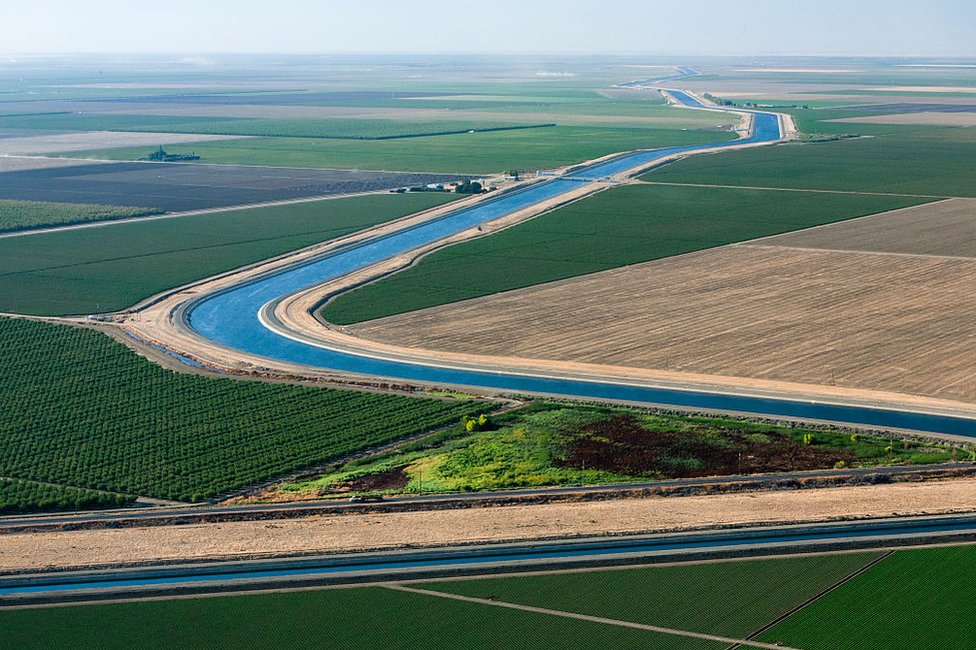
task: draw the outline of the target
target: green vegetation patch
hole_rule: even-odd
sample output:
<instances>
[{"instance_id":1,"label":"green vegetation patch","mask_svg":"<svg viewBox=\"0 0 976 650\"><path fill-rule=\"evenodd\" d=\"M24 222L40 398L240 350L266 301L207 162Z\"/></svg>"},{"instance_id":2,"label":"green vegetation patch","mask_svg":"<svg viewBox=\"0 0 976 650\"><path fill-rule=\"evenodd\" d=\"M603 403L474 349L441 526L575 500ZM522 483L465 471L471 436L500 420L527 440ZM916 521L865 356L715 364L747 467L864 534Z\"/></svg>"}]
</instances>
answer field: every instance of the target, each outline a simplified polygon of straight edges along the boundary
<instances>
[{"instance_id":1,"label":"green vegetation patch","mask_svg":"<svg viewBox=\"0 0 976 650\"><path fill-rule=\"evenodd\" d=\"M632 622L742 638L869 563L877 554L866 553L799 558L758 560L724 563L487 579L427 584L424 588L467 596L497 600Z\"/></svg>"},{"instance_id":2,"label":"green vegetation patch","mask_svg":"<svg viewBox=\"0 0 976 650\"><path fill-rule=\"evenodd\" d=\"M456 492L561 485L603 484L690 477L871 466L899 463L936 463L971 457L971 451L955 451L949 446L891 439L826 429L805 429L752 422L735 418L652 414L632 410L538 402L482 423L452 428L379 454L351 461L316 479L283 485L283 492L315 492L321 496L357 493Z\"/></svg>"},{"instance_id":3,"label":"green vegetation patch","mask_svg":"<svg viewBox=\"0 0 976 650\"><path fill-rule=\"evenodd\" d=\"M464 242L429 255L418 264L392 276L342 295L325 306L323 313L327 320L339 324L349 324L637 263L922 203L924 199L796 192L668 186L629 185L608 190L516 226L482 238ZM708 157L727 162L725 155Z\"/></svg>"},{"instance_id":4,"label":"green vegetation patch","mask_svg":"<svg viewBox=\"0 0 976 650\"><path fill-rule=\"evenodd\" d=\"M376 141L324 140L304 138L256 138L194 143L193 149L206 163L382 170L406 170L420 172L446 172L477 175L513 170L531 170L556 167L585 161L613 153L636 149L729 141L735 137L731 132L658 128L624 128L569 126ZM67 154L77 157L117 160L135 160L147 155L144 146Z\"/></svg>"},{"instance_id":5,"label":"green vegetation patch","mask_svg":"<svg viewBox=\"0 0 976 650\"><path fill-rule=\"evenodd\" d=\"M17 514L38 511L60 511L86 509L101 507L120 507L130 505L135 501L135 497L91 490L12 479L0 479L0 515Z\"/></svg>"},{"instance_id":6,"label":"green vegetation patch","mask_svg":"<svg viewBox=\"0 0 976 650\"><path fill-rule=\"evenodd\" d=\"M143 216L161 213L156 208L139 208L104 205L57 203L46 202L11 200L0 200L0 232L69 224Z\"/></svg>"},{"instance_id":7,"label":"green vegetation patch","mask_svg":"<svg viewBox=\"0 0 976 650\"><path fill-rule=\"evenodd\" d=\"M974 647L974 633L969 624L976 615L976 583L972 580L976 567L976 546L899 551L830 594L793 615L761 636L759 640L767 642L781 641L790 646L816 650L913 650L918 648L965 649Z\"/></svg>"},{"instance_id":8,"label":"green vegetation patch","mask_svg":"<svg viewBox=\"0 0 976 650\"><path fill-rule=\"evenodd\" d=\"M0 318L0 476L123 493L196 501L367 448L456 422L463 415L493 408L481 402L431 399L205 377L171 372L135 355L124 346L93 330L22 320Z\"/></svg>"},{"instance_id":9,"label":"green vegetation patch","mask_svg":"<svg viewBox=\"0 0 976 650\"><path fill-rule=\"evenodd\" d=\"M121 224L102 228L74 230L0 239L0 312L51 315L104 312L122 309L160 291L350 233L453 200L453 195L437 193L363 196Z\"/></svg>"},{"instance_id":10,"label":"green vegetation patch","mask_svg":"<svg viewBox=\"0 0 976 650\"><path fill-rule=\"evenodd\" d=\"M145 645L148 638L155 647L209 650L252 648L378 648L402 650L428 650L432 648L498 648L521 647L543 650L589 650L593 648L653 648L663 650L721 650L723 644L497 607L372 587L255 595L0 611L5 646L22 650L73 650L77 648L97 648L101 650L126 650Z\"/></svg>"}]
</instances>

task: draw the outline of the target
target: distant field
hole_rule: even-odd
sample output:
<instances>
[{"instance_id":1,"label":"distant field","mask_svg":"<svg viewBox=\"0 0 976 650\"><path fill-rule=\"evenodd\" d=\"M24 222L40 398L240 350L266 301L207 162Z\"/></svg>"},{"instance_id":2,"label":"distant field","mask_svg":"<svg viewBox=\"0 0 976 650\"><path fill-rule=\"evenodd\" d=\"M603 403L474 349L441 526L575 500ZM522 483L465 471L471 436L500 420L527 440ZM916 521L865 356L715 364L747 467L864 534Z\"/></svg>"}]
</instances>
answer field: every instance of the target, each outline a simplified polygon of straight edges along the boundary
<instances>
[{"instance_id":1,"label":"distant field","mask_svg":"<svg viewBox=\"0 0 976 650\"><path fill-rule=\"evenodd\" d=\"M113 225L102 228L74 230L0 240L0 311L48 315L103 312L123 309L159 291L343 235L447 202L456 197L447 194L427 193L368 196Z\"/></svg>"},{"instance_id":2,"label":"distant field","mask_svg":"<svg viewBox=\"0 0 976 650\"><path fill-rule=\"evenodd\" d=\"M9 129L97 131L122 131L199 134L338 139L392 139L482 130L511 129L538 127L538 123L523 124L500 121L433 120L429 121L342 119L331 120L311 119L241 119L214 117L202 118L191 116L107 114L65 112L55 112L6 116L0 114L0 128Z\"/></svg>"},{"instance_id":3,"label":"distant field","mask_svg":"<svg viewBox=\"0 0 976 650\"><path fill-rule=\"evenodd\" d=\"M205 377L171 372L139 357L102 334L86 329L21 320L0 319L0 430L0 476L139 495L195 501L376 445L456 422L463 414L473 414L492 407L482 402L441 400ZM50 501L42 490L32 504L39 508Z\"/></svg>"},{"instance_id":4,"label":"distant field","mask_svg":"<svg viewBox=\"0 0 976 650\"><path fill-rule=\"evenodd\" d=\"M0 478L0 515L23 513L39 510L48 511L59 511L85 509L101 507L119 507L130 505L136 497L108 493L85 489L43 484L29 481Z\"/></svg>"},{"instance_id":5,"label":"distant field","mask_svg":"<svg viewBox=\"0 0 976 650\"><path fill-rule=\"evenodd\" d=\"M0 199L0 232L18 230L48 226L142 216L159 213L159 211L151 208L139 208L105 205L54 203L48 202L5 200Z\"/></svg>"},{"instance_id":6,"label":"distant field","mask_svg":"<svg viewBox=\"0 0 976 650\"><path fill-rule=\"evenodd\" d=\"M760 640L768 642L780 641L788 645L813 650L913 650L919 648L972 649L974 636L969 622L976 616L976 584L970 579L976 569L976 549L970 545L964 547L900 551L868 572L852 580L832 593L789 618L761 636Z\"/></svg>"},{"instance_id":7,"label":"distant field","mask_svg":"<svg viewBox=\"0 0 976 650\"><path fill-rule=\"evenodd\" d=\"M656 650L722 650L723 644L492 607L388 590L378 587L228 597L10 611L0 611L5 642L21 650L72 650L76 648L97 648L101 650L128 650L150 639L156 646L194 650L236 650L242 648L371 648L397 650L429 650L433 648L509 648L516 646L541 650L591 650L595 648L652 648Z\"/></svg>"},{"instance_id":8,"label":"distant field","mask_svg":"<svg viewBox=\"0 0 976 650\"><path fill-rule=\"evenodd\" d=\"M549 128L378 141L322 140L302 138L258 138L201 143L195 143L192 148L206 163L383 170L469 174L486 174L516 170L530 171L541 168L552 168L593 159L608 154L636 149L729 141L736 136L728 131L686 130L659 128L628 128L557 126ZM71 155L112 160L133 160L147 155L144 149L125 148L81 152Z\"/></svg>"},{"instance_id":9,"label":"distant field","mask_svg":"<svg viewBox=\"0 0 976 650\"><path fill-rule=\"evenodd\" d=\"M134 162L124 163L86 162L78 165L29 169L0 174L0 199L119 205L174 212L206 209L340 194L382 191L400 187L449 182L464 177L448 174L426 174L395 172L365 172L353 170L331 170ZM166 146L169 152L191 152L190 148ZM157 148L147 146L141 150L144 157Z\"/></svg>"},{"instance_id":10,"label":"distant field","mask_svg":"<svg viewBox=\"0 0 976 650\"><path fill-rule=\"evenodd\" d=\"M634 185L612 189L487 237L458 244L427 256L416 266L338 297L324 308L324 316L333 323L348 324L547 282L778 233L846 219L923 202L919 199L835 194L815 195L798 192L775 192L732 189Z\"/></svg>"},{"instance_id":11,"label":"distant field","mask_svg":"<svg viewBox=\"0 0 976 650\"><path fill-rule=\"evenodd\" d=\"M976 166L976 131L960 127L901 126L828 122L801 123L800 128L808 133L865 133L873 137L809 144L790 144L688 158L652 172L643 177L650 181L877 192L976 197L973 170ZM843 111L828 111L826 117L843 117Z\"/></svg>"}]
</instances>

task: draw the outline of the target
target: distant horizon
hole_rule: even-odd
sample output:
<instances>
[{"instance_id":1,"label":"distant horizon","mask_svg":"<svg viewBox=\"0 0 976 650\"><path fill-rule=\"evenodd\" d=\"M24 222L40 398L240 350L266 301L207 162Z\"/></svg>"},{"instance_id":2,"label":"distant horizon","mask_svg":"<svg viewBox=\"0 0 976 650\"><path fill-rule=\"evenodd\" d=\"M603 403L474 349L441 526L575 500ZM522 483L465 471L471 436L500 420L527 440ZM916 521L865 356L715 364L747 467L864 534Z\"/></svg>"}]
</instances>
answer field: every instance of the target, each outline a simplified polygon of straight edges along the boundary
<instances>
[{"instance_id":1,"label":"distant horizon","mask_svg":"<svg viewBox=\"0 0 976 650\"><path fill-rule=\"evenodd\" d=\"M976 67L976 55L912 54L802 54L780 53L737 53L733 54L673 52L609 52L537 51L324 51L202 51L184 50L143 52L133 51L24 52L6 51L0 50L0 57L43 58L79 58L128 57L149 58L172 57L261 57L266 56L295 57L363 56L388 57L442 57L451 56L474 57L568 57L581 58L604 57L610 58L649 57L661 59L813 59L866 60L954 61L963 62L941 64L937 62L924 64L933 67L971 67L964 62L972 62L972 67ZM188 64L194 61L180 61Z\"/></svg>"},{"instance_id":2,"label":"distant horizon","mask_svg":"<svg viewBox=\"0 0 976 650\"><path fill-rule=\"evenodd\" d=\"M353 4L324 3L313 0L280 0L272 6L260 0L171 0L164 4L143 4L122 0L91 0L85 4L67 0L35 0L31 3L11 2L0 4L0 49L4 56L38 54L249 53L272 54L492 54L537 55L596 54L631 56L806 56L961 58L976 57L976 6L967 0L936 0L923 4L906 0L823 0L814 6L796 6L776 0L745 0L731 7L725 0L686 0L676 3L611 0L598 6L582 0L563 0L558 3L526 3L515 0L496 0L487 8L465 6L443 0L429 0L411 8L393 0L376 0Z\"/></svg>"}]
</instances>

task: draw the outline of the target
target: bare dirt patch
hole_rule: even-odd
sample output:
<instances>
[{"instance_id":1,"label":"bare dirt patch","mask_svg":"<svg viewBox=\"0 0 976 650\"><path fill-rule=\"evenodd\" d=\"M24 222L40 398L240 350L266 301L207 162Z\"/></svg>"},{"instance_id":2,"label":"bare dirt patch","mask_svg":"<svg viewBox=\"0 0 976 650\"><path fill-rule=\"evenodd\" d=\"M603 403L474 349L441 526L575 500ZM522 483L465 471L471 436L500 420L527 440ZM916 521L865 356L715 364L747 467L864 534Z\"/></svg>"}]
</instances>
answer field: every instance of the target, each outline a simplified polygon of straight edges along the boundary
<instances>
[{"instance_id":1,"label":"bare dirt patch","mask_svg":"<svg viewBox=\"0 0 976 650\"><path fill-rule=\"evenodd\" d=\"M976 112L914 112L901 114L879 115L831 120L828 122L874 124L903 125L959 126L965 127L976 126Z\"/></svg>"},{"instance_id":2,"label":"bare dirt patch","mask_svg":"<svg viewBox=\"0 0 976 650\"><path fill-rule=\"evenodd\" d=\"M856 219L758 240L751 244L833 250L844 250L976 258L976 199L953 199Z\"/></svg>"},{"instance_id":3,"label":"bare dirt patch","mask_svg":"<svg viewBox=\"0 0 976 650\"><path fill-rule=\"evenodd\" d=\"M86 161L74 159L58 158L28 157L4 156L0 155L0 172L24 171L31 170L74 166L86 164L91 164Z\"/></svg>"},{"instance_id":4,"label":"bare dirt patch","mask_svg":"<svg viewBox=\"0 0 976 650\"><path fill-rule=\"evenodd\" d=\"M291 520L234 522L169 526L0 535L0 571L77 567L104 564L317 552L331 552L422 545L438 545L491 541L538 539L544 537L656 532L718 526L976 511L976 479L959 479L954 481L832 488L811 491L769 492L674 498L647 498L467 509L311 517Z\"/></svg>"}]
</instances>

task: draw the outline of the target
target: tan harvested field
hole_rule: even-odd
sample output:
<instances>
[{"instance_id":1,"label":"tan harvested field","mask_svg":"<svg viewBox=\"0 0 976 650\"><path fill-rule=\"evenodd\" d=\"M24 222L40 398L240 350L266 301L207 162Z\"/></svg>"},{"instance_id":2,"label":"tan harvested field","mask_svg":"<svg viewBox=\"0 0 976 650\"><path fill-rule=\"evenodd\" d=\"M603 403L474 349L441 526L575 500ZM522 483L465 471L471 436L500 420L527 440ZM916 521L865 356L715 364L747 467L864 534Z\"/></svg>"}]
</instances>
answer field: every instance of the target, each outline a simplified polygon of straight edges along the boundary
<instances>
[{"instance_id":1,"label":"tan harvested field","mask_svg":"<svg viewBox=\"0 0 976 650\"><path fill-rule=\"evenodd\" d=\"M976 199L952 199L919 206L761 239L750 243L756 245L906 254L976 258Z\"/></svg>"},{"instance_id":2,"label":"tan harvested field","mask_svg":"<svg viewBox=\"0 0 976 650\"><path fill-rule=\"evenodd\" d=\"M732 525L814 521L898 515L950 513L976 511L976 478L948 481L722 495L632 499L416 512L309 517L300 519L99 530L0 535L0 572L57 566L63 568L102 564L314 552L333 552L421 545L444 545L475 542L537 539L543 537L655 532Z\"/></svg>"},{"instance_id":3,"label":"tan harvested field","mask_svg":"<svg viewBox=\"0 0 976 650\"><path fill-rule=\"evenodd\" d=\"M768 239L661 260L354 325L344 331L370 340L423 349L470 354L585 363L874 390L976 403L976 251L955 237L939 232L964 222L973 202L951 201L806 231L774 242ZM845 251L817 250L842 241ZM892 219L890 232L882 233L885 220ZM874 248L896 252L866 252Z\"/></svg>"},{"instance_id":4,"label":"tan harvested field","mask_svg":"<svg viewBox=\"0 0 976 650\"><path fill-rule=\"evenodd\" d=\"M976 112L924 112L868 116L833 120L828 122L875 124L904 125L958 126L976 126Z\"/></svg>"},{"instance_id":5,"label":"tan harvested field","mask_svg":"<svg viewBox=\"0 0 976 650\"><path fill-rule=\"evenodd\" d=\"M82 164L87 164L87 161L75 159L57 158L29 157L4 156L0 155L0 172L19 171L60 167L74 166Z\"/></svg>"},{"instance_id":6,"label":"tan harvested field","mask_svg":"<svg viewBox=\"0 0 976 650\"><path fill-rule=\"evenodd\" d=\"M976 93L976 87L972 86L930 86L906 85L904 86L875 86L859 88L858 90L863 90L900 93L902 92L923 93L934 93L938 94L947 93Z\"/></svg>"},{"instance_id":7,"label":"tan harvested field","mask_svg":"<svg viewBox=\"0 0 976 650\"><path fill-rule=\"evenodd\" d=\"M201 135L163 133L94 131L51 134L5 138L0 139L0 156L9 155L28 156L70 152L104 148L134 146L150 146L189 143L238 138L243 136Z\"/></svg>"}]
</instances>

